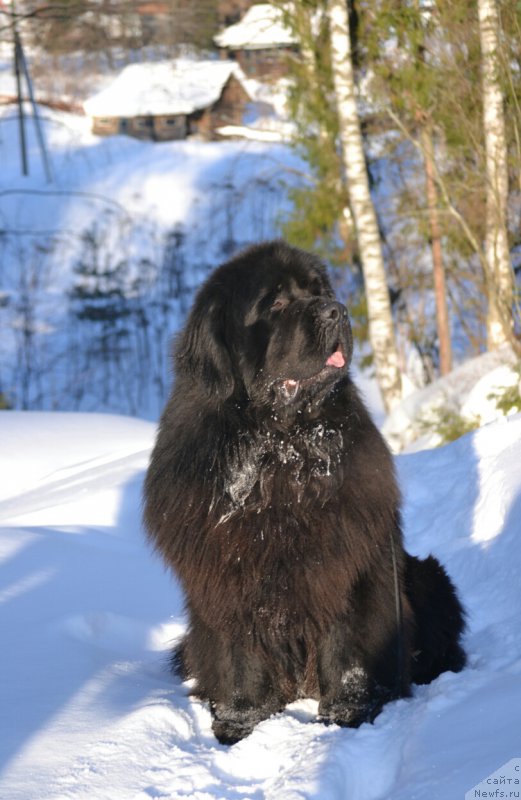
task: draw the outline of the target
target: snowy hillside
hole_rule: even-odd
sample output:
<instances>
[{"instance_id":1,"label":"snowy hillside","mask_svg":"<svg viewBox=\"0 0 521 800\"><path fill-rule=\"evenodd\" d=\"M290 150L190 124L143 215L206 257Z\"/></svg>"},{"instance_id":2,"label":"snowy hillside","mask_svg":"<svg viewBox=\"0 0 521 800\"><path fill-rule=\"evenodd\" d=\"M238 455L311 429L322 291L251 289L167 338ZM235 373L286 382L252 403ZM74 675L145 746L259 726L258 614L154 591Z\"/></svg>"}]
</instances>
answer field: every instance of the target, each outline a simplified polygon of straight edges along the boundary
<instances>
[{"instance_id":1,"label":"snowy hillside","mask_svg":"<svg viewBox=\"0 0 521 800\"><path fill-rule=\"evenodd\" d=\"M300 702L260 725L249 738L230 748L219 745L211 734L209 709L187 697L187 687L172 678L164 665L169 646L182 633L184 622L180 589L144 544L140 526L140 486L154 434L153 424L128 418L98 415L4 412L0 414L0 528L2 657L0 661L0 796L4 800L145 800L156 798L291 800L298 798L366 800L459 800L480 780L521 752L521 597L518 586L521 569L521 416L489 426L447 447L396 458L405 496L405 526L408 549L415 554L435 553L448 568L468 611L467 647L470 665L461 675L445 674L432 684L415 690L413 698L389 704L374 723L353 731L315 724L313 702Z\"/></svg>"},{"instance_id":2,"label":"snowy hillside","mask_svg":"<svg viewBox=\"0 0 521 800\"><path fill-rule=\"evenodd\" d=\"M90 134L88 118L43 110L54 181L47 184L32 121L27 122L30 176L21 177L17 118L12 106L0 110L0 389L13 407L126 413L155 419L166 398L170 375L167 357L170 338L183 319L194 291L211 269L242 246L279 235L280 223L289 210L288 187L297 181L302 164L288 145L251 141L202 142L193 140L159 143L139 141L121 136L102 138Z\"/></svg>"}]
</instances>

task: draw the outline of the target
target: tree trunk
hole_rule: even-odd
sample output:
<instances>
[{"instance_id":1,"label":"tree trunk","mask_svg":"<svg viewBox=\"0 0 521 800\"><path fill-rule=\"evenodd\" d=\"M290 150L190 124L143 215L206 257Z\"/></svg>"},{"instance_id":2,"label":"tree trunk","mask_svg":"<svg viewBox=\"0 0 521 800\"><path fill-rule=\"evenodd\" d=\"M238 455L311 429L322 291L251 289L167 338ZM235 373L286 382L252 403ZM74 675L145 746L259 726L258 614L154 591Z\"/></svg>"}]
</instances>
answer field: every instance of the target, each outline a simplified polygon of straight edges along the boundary
<instances>
[{"instance_id":1,"label":"tree trunk","mask_svg":"<svg viewBox=\"0 0 521 800\"><path fill-rule=\"evenodd\" d=\"M440 357L440 375L447 375L452 369L452 360L450 330L448 313L445 274L442 255L436 184L435 180L433 143L431 130L424 124L421 135L426 181L426 188L433 269L437 325Z\"/></svg>"},{"instance_id":2,"label":"tree trunk","mask_svg":"<svg viewBox=\"0 0 521 800\"><path fill-rule=\"evenodd\" d=\"M328 8L331 37L331 56L343 159L363 270L368 312L369 336L375 362L376 374L386 409L390 410L401 400L401 377L391 311L391 306L377 221L370 193L360 125L357 109L346 0L329 0Z\"/></svg>"},{"instance_id":3,"label":"tree trunk","mask_svg":"<svg viewBox=\"0 0 521 800\"><path fill-rule=\"evenodd\" d=\"M499 18L496 0L478 0L479 25L480 31L483 104L483 122L486 157L486 234L485 247L486 277L488 300L487 323L487 340L489 349L493 349L513 339L513 274L508 243L507 228L508 175L507 166L507 153L503 101L499 72Z\"/></svg>"}]
</instances>

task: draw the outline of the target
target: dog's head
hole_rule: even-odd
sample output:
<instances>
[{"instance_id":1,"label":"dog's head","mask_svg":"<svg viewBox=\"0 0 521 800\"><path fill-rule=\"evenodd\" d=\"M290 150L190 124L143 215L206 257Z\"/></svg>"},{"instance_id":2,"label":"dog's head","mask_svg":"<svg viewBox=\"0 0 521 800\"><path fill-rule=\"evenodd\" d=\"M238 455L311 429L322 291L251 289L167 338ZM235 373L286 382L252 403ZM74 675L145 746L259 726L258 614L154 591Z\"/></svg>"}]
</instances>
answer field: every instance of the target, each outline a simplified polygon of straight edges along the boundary
<instances>
[{"instance_id":1,"label":"dog's head","mask_svg":"<svg viewBox=\"0 0 521 800\"><path fill-rule=\"evenodd\" d=\"M176 373L202 382L208 394L222 400L233 395L246 396L257 405L289 406L324 396L345 373L352 355L352 338L346 308L336 300L323 265L317 257L288 245L280 241L253 246L217 269L200 290L176 350Z\"/></svg>"}]
</instances>

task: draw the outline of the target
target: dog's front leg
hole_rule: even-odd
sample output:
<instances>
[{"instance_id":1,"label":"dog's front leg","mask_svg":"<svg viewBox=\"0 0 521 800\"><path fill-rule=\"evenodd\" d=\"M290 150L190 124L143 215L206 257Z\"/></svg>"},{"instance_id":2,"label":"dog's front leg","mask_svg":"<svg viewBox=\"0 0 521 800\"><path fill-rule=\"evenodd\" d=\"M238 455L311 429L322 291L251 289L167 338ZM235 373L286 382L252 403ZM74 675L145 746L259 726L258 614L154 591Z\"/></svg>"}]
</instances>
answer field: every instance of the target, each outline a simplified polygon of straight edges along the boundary
<instances>
[{"instance_id":1,"label":"dog's front leg","mask_svg":"<svg viewBox=\"0 0 521 800\"><path fill-rule=\"evenodd\" d=\"M210 694L210 707L212 715L212 729L217 739L224 744L232 744L248 736L257 724L283 708L284 702L274 688L269 672L260 655L252 648L236 643L220 641L220 662L221 668L215 692ZM222 668L223 663L227 667L225 675Z\"/></svg>"},{"instance_id":2,"label":"dog's front leg","mask_svg":"<svg viewBox=\"0 0 521 800\"><path fill-rule=\"evenodd\" d=\"M367 629L353 624L353 619L346 618L334 625L321 644L318 661L318 678L320 695L319 716L323 722L336 723L343 726L356 727L365 721L371 722L387 701L408 694L408 676L400 673L400 662L404 659L398 657L398 650L404 646L393 625L377 648L374 641L368 642Z\"/></svg>"},{"instance_id":3,"label":"dog's front leg","mask_svg":"<svg viewBox=\"0 0 521 800\"><path fill-rule=\"evenodd\" d=\"M326 723L334 723L345 726L356 727L362 723L373 719L379 707L377 694L374 690L374 683L367 668L364 664L361 655L347 652L347 643L344 636L338 636L338 632L331 632L323 644L319 655L318 672L320 696L319 709L319 719Z\"/></svg>"}]
</instances>

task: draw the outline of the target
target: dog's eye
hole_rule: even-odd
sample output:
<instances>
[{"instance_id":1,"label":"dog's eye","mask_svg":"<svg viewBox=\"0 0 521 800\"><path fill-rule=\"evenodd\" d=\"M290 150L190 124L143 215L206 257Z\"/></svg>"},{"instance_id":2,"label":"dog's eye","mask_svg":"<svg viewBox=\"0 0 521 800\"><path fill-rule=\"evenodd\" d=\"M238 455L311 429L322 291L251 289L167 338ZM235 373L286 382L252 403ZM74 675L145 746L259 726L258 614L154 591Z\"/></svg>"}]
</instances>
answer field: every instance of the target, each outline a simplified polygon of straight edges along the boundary
<instances>
[{"instance_id":1,"label":"dog's eye","mask_svg":"<svg viewBox=\"0 0 521 800\"><path fill-rule=\"evenodd\" d=\"M284 310L289 304L289 299L280 297L275 299L270 308L270 312L280 312Z\"/></svg>"},{"instance_id":2,"label":"dog's eye","mask_svg":"<svg viewBox=\"0 0 521 800\"><path fill-rule=\"evenodd\" d=\"M317 278L312 281L312 282L309 288L310 292L313 296L319 296L323 294L323 287L321 281Z\"/></svg>"}]
</instances>

